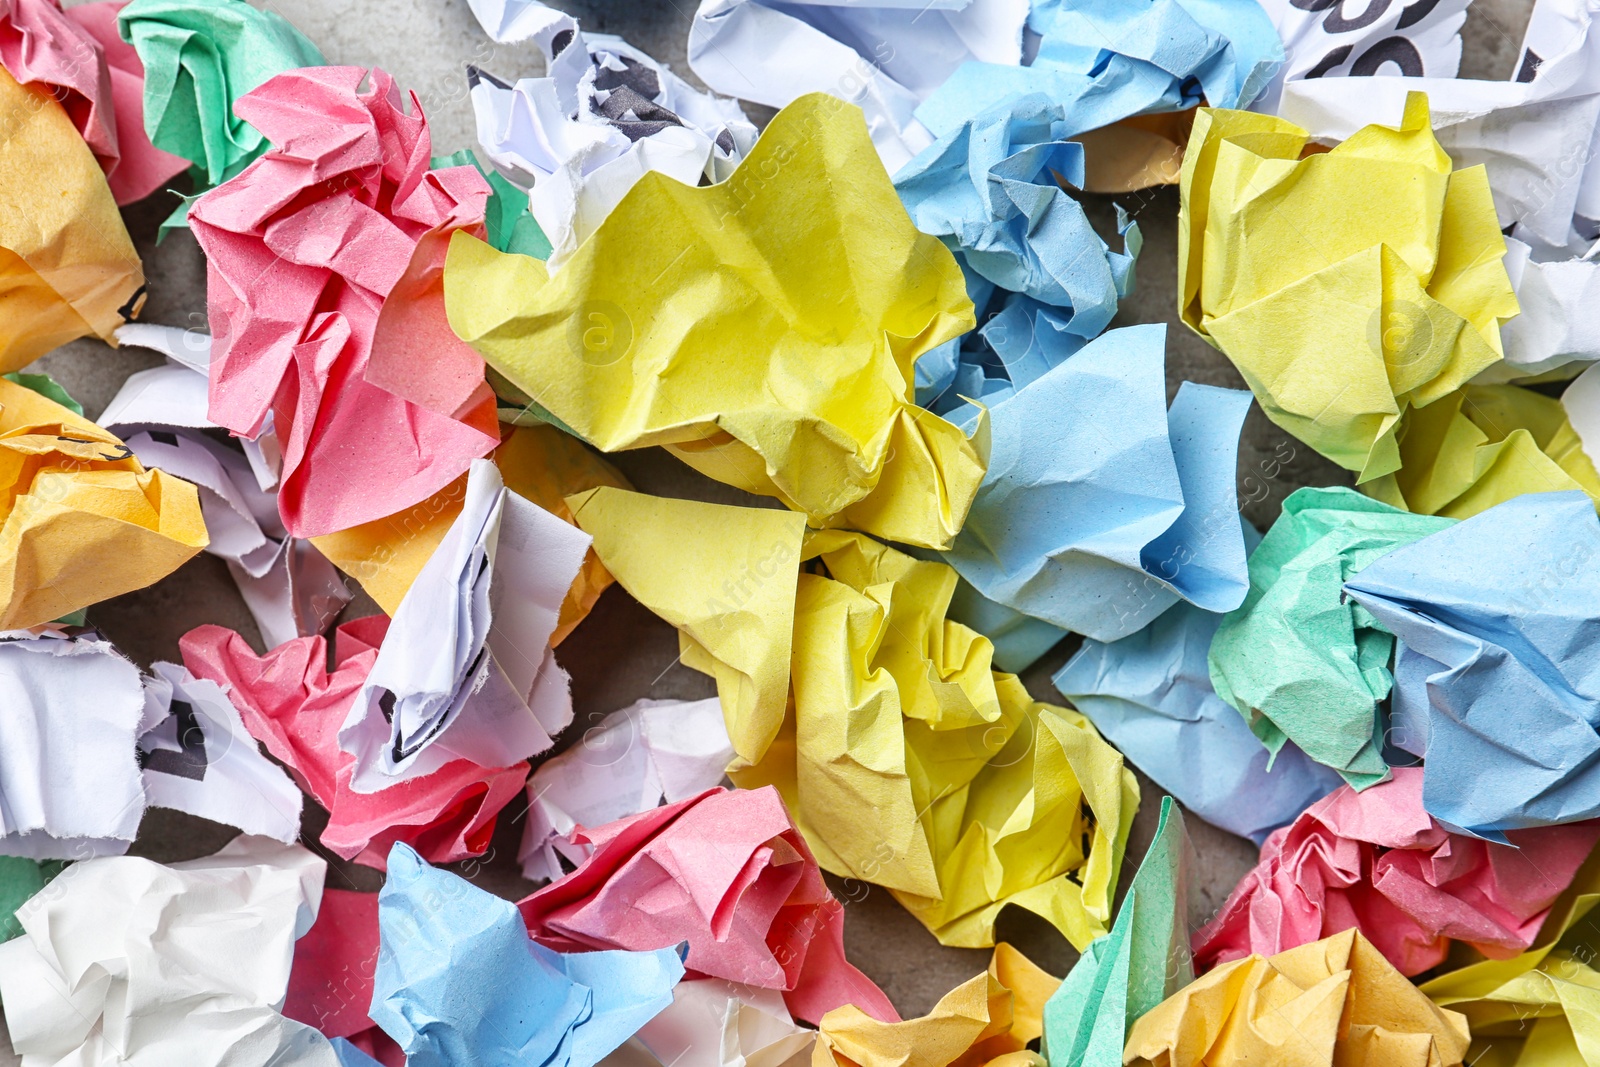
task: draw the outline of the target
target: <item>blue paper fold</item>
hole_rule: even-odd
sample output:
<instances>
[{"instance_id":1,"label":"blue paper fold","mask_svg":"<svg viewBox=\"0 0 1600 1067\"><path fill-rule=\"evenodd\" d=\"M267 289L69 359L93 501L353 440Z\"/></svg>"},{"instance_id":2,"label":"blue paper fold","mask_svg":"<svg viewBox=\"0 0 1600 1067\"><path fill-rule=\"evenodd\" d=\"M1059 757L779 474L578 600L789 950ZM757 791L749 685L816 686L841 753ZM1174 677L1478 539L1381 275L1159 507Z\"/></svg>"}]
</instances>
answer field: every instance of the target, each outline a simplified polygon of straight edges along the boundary
<instances>
[{"instance_id":1,"label":"blue paper fold","mask_svg":"<svg viewBox=\"0 0 1600 1067\"><path fill-rule=\"evenodd\" d=\"M1269 16L1255 0L1045 0L1034 5L1029 25L1041 38L1035 59L1026 67L970 61L961 66L915 110L916 118L940 138L981 112L1016 94L1042 93L1062 106L1067 122L1063 137L1074 137L1135 115L1184 110L1204 102L1213 107L1243 108L1261 94L1284 61L1283 47Z\"/></svg>"},{"instance_id":2,"label":"blue paper fold","mask_svg":"<svg viewBox=\"0 0 1600 1067\"><path fill-rule=\"evenodd\" d=\"M545 1067L593 1067L669 1004L684 967L673 948L649 952L607 951L566 955L533 943L515 906L423 861L410 847L397 842L390 851L386 883L379 896L380 945L370 1017L403 1048L409 1067L541 1065Z\"/></svg>"},{"instance_id":3,"label":"blue paper fold","mask_svg":"<svg viewBox=\"0 0 1600 1067\"><path fill-rule=\"evenodd\" d=\"M1582 820L1600 815L1600 525L1592 501L1581 491L1521 495L1379 558L1345 584L1343 589L1398 638L1390 741L1424 758L1424 808L1439 821L1492 840L1503 840L1502 831Z\"/></svg>"},{"instance_id":4,"label":"blue paper fold","mask_svg":"<svg viewBox=\"0 0 1600 1067\"><path fill-rule=\"evenodd\" d=\"M1065 139L1066 117L1064 106L1039 93L1007 97L968 118L914 158L895 177L896 190L918 229L939 237L970 270L1002 289L1025 294L1052 307L1071 309L1071 330L1080 338L1094 337L1115 315L1118 297L1130 284L1133 255L1111 251L1090 224L1082 208L1057 182L1083 185L1083 146Z\"/></svg>"},{"instance_id":5,"label":"blue paper fold","mask_svg":"<svg viewBox=\"0 0 1600 1067\"><path fill-rule=\"evenodd\" d=\"M1238 435L1251 398L1247 392L1183 383L1170 411L1165 404L1164 325L1143 325L1110 331L991 409L991 463L961 533L945 558L983 597L1063 629L1109 642L1137 631L1181 599L1213 611L1226 611L1241 604L1250 585L1234 487Z\"/></svg>"},{"instance_id":6,"label":"blue paper fold","mask_svg":"<svg viewBox=\"0 0 1600 1067\"><path fill-rule=\"evenodd\" d=\"M1269 771L1270 753L1238 713L1213 692L1206 655L1222 615L1179 603L1139 632L1110 643L1088 640L1053 678L1054 686L1130 761L1199 818L1260 844L1271 831L1286 824L1343 782L1338 773L1311 760L1291 742L1286 744ZM1250 542L1260 538L1250 529Z\"/></svg>"}]
</instances>

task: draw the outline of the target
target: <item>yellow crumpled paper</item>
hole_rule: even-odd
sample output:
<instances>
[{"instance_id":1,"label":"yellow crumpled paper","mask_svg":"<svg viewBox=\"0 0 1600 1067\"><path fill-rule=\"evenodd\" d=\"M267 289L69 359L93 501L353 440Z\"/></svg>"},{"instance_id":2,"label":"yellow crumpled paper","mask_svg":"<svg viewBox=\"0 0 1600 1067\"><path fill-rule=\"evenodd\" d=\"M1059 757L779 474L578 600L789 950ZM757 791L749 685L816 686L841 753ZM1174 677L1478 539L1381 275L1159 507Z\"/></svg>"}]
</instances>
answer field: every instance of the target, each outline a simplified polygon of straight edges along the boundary
<instances>
[{"instance_id":1,"label":"yellow crumpled paper","mask_svg":"<svg viewBox=\"0 0 1600 1067\"><path fill-rule=\"evenodd\" d=\"M1230 357L1273 422L1366 481L1399 470L1402 460L1395 436L1404 412L1440 400L1502 357L1499 326L1519 309L1503 264L1504 246L1483 166L1455 170L1431 132L1426 95L1411 93L1399 128L1368 125L1330 151L1302 157L1306 132L1280 118L1241 111L1201 109L1183 162L1179 229L1179 309L1184 321Z\"/></svg>"},{"instance_id":2,"label":"yellow crumpled paper","mask_svg":"<svg viewBox=\"0 0 1600 1067\"><path fill-rule=\"evenodd\" d=\"M404 511L343 531L311 538L313 544L343 572L355 578L384 611L392 616L420 571L460 512L466 481L465 475L448 487ZM492 456L507 487L565 521L574 522L565 496L599 486L632 488L622 473L575 439L549 425L512 426ZM613 580L591 548L562 605L551 645L559 644L587 614Z\"/></svg>"},{"instance_id":3,"label":"yellow crumpled paper","mask_svg":"<svg viewBox=\"0 0 1600 1067\"><path fill-rule=\"evenodd\" d=\"M86 419L23 386L0 378L0 581L0 631L37 626L109 598L147 586L170 574L209 543L195 486L156 469L146 470L118 438Z\"/></svg>"},{"instance_id":4,"label":"yellow crumpled paper","mask_svg":"<svg viewBox=\"0 0 1600 1067\"><path fill-rule=\"evenodd\" d=\"M1108 928L1117 872L1138 801L1138 784L1117 753L1078 712L1034 701L1016 676L992 671L990 640L944 616L958 579L944 563L920 561L856 532L807 530L793 513L667 499L603 489L572 499L573 510L606 567L637 600L680 630L684 664L716 676L733 747L740 757L728 772L741 788L776 785L823 868L886 887L945 944L976 948L993 944L995 917L1009 903L1039 913L1081 948ZM802 560L816 560L815 573L798 573Z\"/></svg>"},{"instance_id":5,"label":"yellow crumpled paper","mask_svg":"<svg viewBox=\"0 0 1600 1067\"><path fill-rule=\"evenodd\" d=\"M1044 1067L1044 1058L1026 1047L1041 1036L1043 1005L1061 984L1004 941L996 946L989 969L946 994L927 1016L895 1023L884 1023L849 1005L823 1015L812 1054L813 1067Z\"/></svg>"},{"instance_id":6,"label":"yellow crumpled paper","mask_svg":"<svg viewBox=\"0 0 1600 1067\"><path fill-rule=\"evenodd\" d=\"M637 601L679 629L682 663L715 677L730 740L737 755L748 762L762 758L779 732L786 703L793 617L804 517L778 509L745 508L657 497L604 486L567 499L577 525L594 539L592 547L605 567Z\"/></svg>"},{"instance_id":7,"label":"yellow crumpled paper","mask_svg":"<svg viewBox=\"0 0 1600 1067\"><path fill-rule=\"evenodd\" d=\"M960 268L940 241L915 230L874 150L859 109L824 94L811 94L782 109L729 181L706 187L687 186L659 173L646 174L554 277L538 259L501 252L461 232L452 239L443 278L451 327L521 391L604 452L661 444L703 474L802 511L814 527L851 527L910 544L947 548L964 519L987 465L987 432L982 423L973 439L914 404L914 363L920 355L975 326Z\"/></svg>"},{"instance_id":8,"label":"yellow crumpled paper","mask_svg":"<svg viewBox=\"0 0 1600 1067\"><path fill-rule=\"evenodd\" d=\"M1125 1065L1172 1067L1334 1067L1456 1067L1468 1047L1467 1023L1461 1014L1436 1006L1399 972L1358 931L1353 929L1266 958L1256 954L1216 967L1134 1022L1124 1052Z\"/></svg>"},{"instance_id":9,"label":"yellow crumpled paper","mask_svg":"<svg viewBox=\"0 0 1600 1067\"><path fill-rule=\"evenodd\" d=\"M0 373L17 370L55 348L79 337L97 335L114 345L113 331L142 303L143 271L101 167L60 103L42 85L22 86L0 68L0 182L11 208L0 215Z\"/></svg>"},{"instance_id":10,"label":"yellow crumpled paper","mask_svg":"<svg viewBox=\"0 0 1600 1067\"><path fill-rule=\"evenodd\" d=\"M1475 1067L1600 1067L1600 969L1596 968L1596 945L1600 943L1600 915L1593 910L1600 901L1600 854L1593 854L1552 908L1530 950L1507 960L1487 960L1461 943L1452 953L1452 962L1465 964L1422 984L1421 989L1439 1005L1465 1014L1473 1042L1465 1059Z\"/></svg>"},{"instance_id":11,"label":"yellow crumpled paper","mask_svg":"<svg viewBox=\"0 0 1600 1067\"><path fill-rule=\"evenodd\" d=\"M1600 503L1600 478L1558 400L1512 385L1467 386L1426 407L1409 411L1398 434L1402 469L1361 485L1363 492L1393 506L1415 512L1464 519L1520 494L1580 489Z\"/></svg>"}]
</instances>

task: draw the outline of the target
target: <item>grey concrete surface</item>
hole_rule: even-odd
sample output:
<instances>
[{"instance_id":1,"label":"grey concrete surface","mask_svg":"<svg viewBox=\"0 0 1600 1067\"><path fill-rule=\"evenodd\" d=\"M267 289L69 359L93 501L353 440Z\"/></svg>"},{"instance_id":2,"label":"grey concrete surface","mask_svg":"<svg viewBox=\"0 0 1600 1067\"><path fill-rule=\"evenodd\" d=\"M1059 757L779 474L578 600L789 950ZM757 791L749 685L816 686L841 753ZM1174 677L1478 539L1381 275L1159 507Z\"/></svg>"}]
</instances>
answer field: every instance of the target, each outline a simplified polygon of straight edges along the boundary
<instances>
[{"instance_id":1,"label":"grey concrete surface","mask_svg":"<svg viewBox=\"0 0 1600 1067\"><path fill-rule=\"evenodd\" d=\"M472 117L461 69L470 61L506 77L540 72L532 50L494 45L483 36L462 0L273 0L265 5L282 13L320 45L331 62L382 66L417 94L431 122L436 153L474 145ZM572 676L577 721L560 746L581 735L585 724L642 696L691 699L714 694L710 680L678 664L675 632L614 586L556 655ZM881 984L904 1015L923 1013L944 993L985 966L987 952L943 948L884 891L835 882L834 889L847 903L846 944L851 959ZM221 561L203 555L151 588L91 608L90 620L140 665L178 657L178 637L203 622L234 627L261 647L255 628ZM1136 215L1146 238L1134 293L1123 305L1117 323L1162 322L1169 324L1168 393L1184 380L1243 388L1229 362L1176 321L1176 192L1170 189L1119 198ZM183 232L156 246L155 226L173 207L160 195L125 212L150 280L145 320L186 327L205 325L204 264L194 240ZM1279 431L1255 409L1246 424L1238 466L1244 515L1262 528L1270 524L1284 496L1302 485L1350 484L1348 475ZM693 80L683 56L694 0L557 0L590 30L620 34ZM80 340L38 361L96 416L127 376L159 359ZM1531 0L1477 0L1465 29L1464 76L1504 78L1514 65ZM1251 844L1192 818L1188 821L1199 862L1191 920L1197 925L1214 912L1255 858ZM612 457L640 489L647 492L736 503L771 505L700 477L658 449ZM168 862L208 854L232 837L233 830L170 812L151 810L133 853ZM460 873L496 893L515 898L529 890L514 861L523 815L520 800L505 810L488 856L456 867ZM1053 973L1064 974L1077 955L1058 933L1014 908L1001 917L1000 934ZM375 891L382 882L378 873L338 861L316 843L325 816L308 801L304 841L330 859L329 885ZM1144 797L1122 877L1123 887L1152 835L1161 793L1143 778ZM1059 702L1047 678L1073 648L1069 638L1024 677L1036 698ZM1111 198L1088 198L1091 217L1109 239L1115 234ZM347 613L351 618L377 610L362 596ZM0 1031L0 1065L16 1062ZM758 122L771 112L751 108Z\"/></svg>"}]
</instances>

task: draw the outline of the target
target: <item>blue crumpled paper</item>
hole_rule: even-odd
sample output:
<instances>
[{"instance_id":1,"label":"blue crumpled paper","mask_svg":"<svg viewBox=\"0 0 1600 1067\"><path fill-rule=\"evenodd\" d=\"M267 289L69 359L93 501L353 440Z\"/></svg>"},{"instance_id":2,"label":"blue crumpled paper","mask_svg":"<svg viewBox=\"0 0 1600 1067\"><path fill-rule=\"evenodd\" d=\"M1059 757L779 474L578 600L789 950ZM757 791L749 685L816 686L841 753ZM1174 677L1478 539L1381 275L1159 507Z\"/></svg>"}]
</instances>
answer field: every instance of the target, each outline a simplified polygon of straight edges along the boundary
<instances>
[{"instance_id":1,"label":"blue crumpled paper","mask_svg":"<svg viewBox=\"0 0 1600 1067\"><path fill-rule=\"evenodd\" d=\"M1112 643L1087 640L1052 680L1059 692L1093 722L1102 735L1132 763L1197 816L1214 825L1261 844L1272 830L1285 825L1343 782L1338 773L1311 760L1290 741L1274 760L1237 711L1214 694L1206 655L1222 615L1179 603L1139 632ZM1261 535L1247 528L1247 541L1252 547Z\"/></svg>"},{"instance_id":2,"label":"blue crumpled paper","mask_svg":"<svg viewBox=\"0 0 1600 1067\"><path fill-rule=\"evenodd\" d=\"M1234 484L1239 430L1251 399L1249 393L1184 382L1169 412L1165 403L1164 326L1153 323L1110 331L991 409L991 463L961 533L945 558L982 596L1055 626L1108 642L1134 633L1181 599L1213 611L1226 611L1242 603L1249 585Z\"/></svg>"},{"instance_id":3,"label":"blue crumpled paper","mask_svg":"<svg viewBox=\"0 0 1600 1067\"><path fill-rule=\"evenodd\" d=\"M1185 110L1206 101L1212 107L1243 108L1263 92L1284 60L1283 46L1269 16L1255 0L1138 0L1108 4L1090 0L1043 0L1035 3L1028 24L1042 38L1032 64L1017 66L969 61L960 67L914 111L916 116L935 136L944 137L978 114L1017 94L1042 93L1061 106L1068 121L1064 136L1073 137L1135 115Z\"/></svg>"},{"instance_id":4,"label":"blue crumpled paper","mask_svg":"<svg viewBox=\"0 0 1600 1067\"><path fill-rule=\"evenodd\" d=\"M380 945L370 1017L404 1049L409 1067L451 1067L468 1063L484 1067L540 1065L547 1067L593 1067L672 1002L672 989L685 973L677 951L669 948L651 952L605 951L565 955L533 943L516 907L451 873L430 866L405 844L397 842L389 853L387 879L379 897Z\"/></svg>"},{"instance_id":5,"label":"blue crumpled paper","mask_svg":"<svg viewBox=\"0 0 1600 1067\"><path fill-rule=\"evenodd\" d=\"M340 1067L382 1067L380 1062L376 1060L344 1038L334 1038L331 1042Z\"/></svg>"},{"instance_id":6,"label":"blue crumpled paper","mask_svg":"<svg viewBox=\"0 0 1600 1067\"><path fill-rule=\"evenodd\" d=\"M1085 340L1100 333L1115 315L1118 299L1131 285L1134 254L1113 252L1091 226L1081 206L1058 183L1084 185L1083 145L1066 140L1068 123L1065 107L1040 93L1008 97L971 117L912 159L895 177L896 190L918 230L939 237L973 273L1004 290L1023 294L1052 307L1071 309L1069 330ZM1138 238L1124 238L1131 250Z\"/></svg>"},{"instance_id":7,"label":"blue crumpled paper","mask_svg":"<svg viewBox=\"0 0 1600 1067\"><path fill-rule=\"evenodd\" d=\"M1492 840L1503 841L1502 831L1584 820L1600 815L1600 554L1600 524L1592 501L1580 490L1522 495L1383 556L1345 584L1344 590L1398 637L1390 743L1424 758L1424 808L1439 821Z\"/></svg>"}]
</instances>

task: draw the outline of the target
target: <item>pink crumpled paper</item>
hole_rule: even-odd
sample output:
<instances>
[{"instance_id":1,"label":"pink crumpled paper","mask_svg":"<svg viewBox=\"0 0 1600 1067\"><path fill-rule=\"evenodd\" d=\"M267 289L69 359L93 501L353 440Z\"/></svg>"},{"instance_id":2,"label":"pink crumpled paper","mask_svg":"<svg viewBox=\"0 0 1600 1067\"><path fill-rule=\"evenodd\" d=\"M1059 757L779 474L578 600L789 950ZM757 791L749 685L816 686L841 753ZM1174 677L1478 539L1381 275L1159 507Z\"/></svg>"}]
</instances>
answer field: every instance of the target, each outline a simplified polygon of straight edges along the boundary
<instances>
[{"instance_id":1,"label":"pink crumpled paper","mask_svg":"<svg viewBox=\"0 0 1600 1067\"><path fill-rule=\"evenodd\" d=\"M334 669L328 672L326 640L320 636L298 638L259 656L238 633L211 624L191 630L179 641L184 663L195 676L210 679L225 688L248 730L288 767L300 786L331 814L320 841L340 857L383 870L391 844L403 840L432 863L449 863L486 852L499 811L519 794L530 770L526 761L506 768L484 768L464 760L452 761L433 773L374 793L358 794L349 788L354 757L338 748L337 732L372 665L390 620L380 614L346 623L336 630Z\"/></svg>"},{"instance_id":2,"label":"pink crumpled paper","mask_svg":"<svg viewBox=\"0 0 1600 1067\"><path fill-rule=\"evenodd\" d=\"M367 92L358 91L367 71L358 67L310 67L282 73L238 100L235 110L276 146L234 178L197 199L188 219L208 259L208 313L214 336L209 412L213 422L252 439L272 420L284 453L279 506L288 532L301 538L339 531L404 510L442 490L500 443L494 400L480 358L448 329L439 279L449 235L460 229L481 237L489 185L471 165L430 171L431 137L414 93L409 115L390 76L374 68Z\"/></svg>"},{"instance_id":3,"label":"pink crumpled paper","mask_svg":"<svg viewBox=\"0 0 1600 1067\"><path fill-rule=\"evenodd\" d=\"M1450 940L1464 941L1488 957L1504 959L1525 951L1537 934L1550 906L1571 881L1600 836L1600 820L1507 832L1515 848L1448 831L1423 811L1421 768L1395 768L1392 779L1359 793L1345 785L1308 809L1291 824L1272 833L1263 845L1259 865L1239 883L1217 916L1193 937L1196 973L1255 952L1266 957L1356 927L1403 975L1414 976L1444 961Z\"/></svg>"},{"instance_id":4,"label":"pink crumpled paper","mask_svg":"<svg viewBox=\"0 0 1600 1067\"><path fill-rule=\"evenodd\" d=\"M328 888L324 891L316 920L308 932L296 942L283 1015L314 1027L330 1038L343 1037L387 1067L405 1067L405 1053L369 1017L380 941L377 894Z\"/></svg>"},{"instance_id":5,"label":"pink crumpled paper","mask_svg":"<svg viewBox=\"0 0 1600 1067\"><path fill-rule=\"evenodd\" d=\"M49 85L102 167L116 202L123 206L146 197L189 167L189 161L156 148L145 133L143 114L144 69L134 48L122 40L117 29L117 13L128 0L84 4L63 11L58 0L0 0L0 64L19 83Z\"/></svg>"},{"instance_id":6,"label":"pink crumpled paper","mask_svg":"<svg viewBox=\"0 0 1600 1067\"><path fill-rule=\"evenodd\" d=\"M872 981L844 959L842 906L827 889L817 864L775 790L769 786L754 790L713 790L592 829L574 829L571 840L594 846L594 853L575 870L518 903L533 939L559 952L613 949L646 951L688 942L687 968L696 974L781 991L794 1017L815 1023L828 1011L850 1003L886 1023L900 1021L890 1001Z\"/></svg>"}]
</instances>

